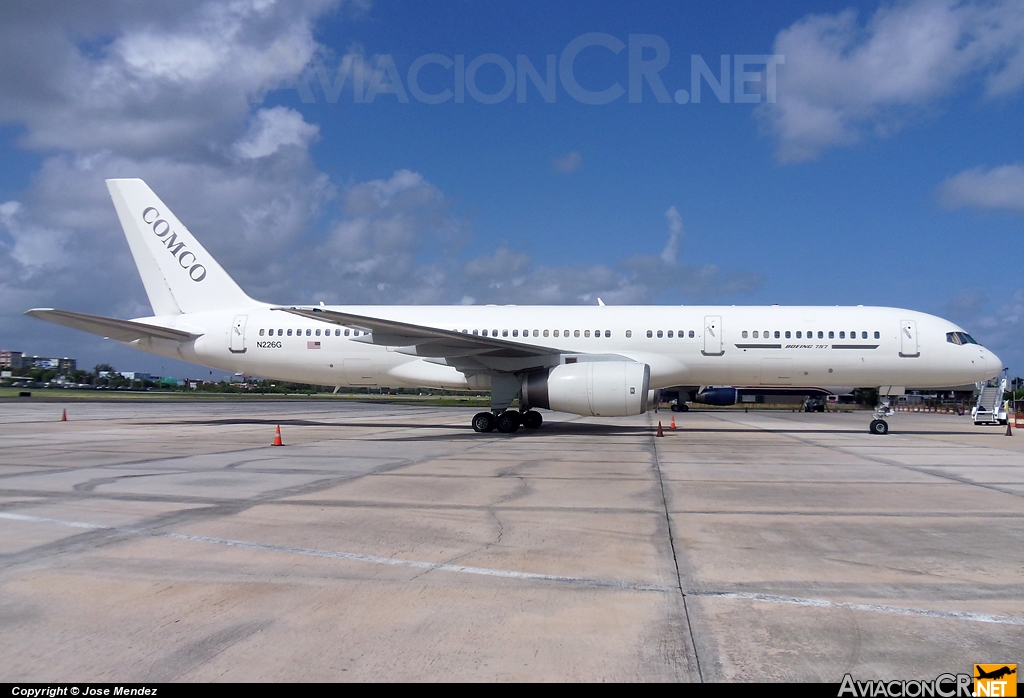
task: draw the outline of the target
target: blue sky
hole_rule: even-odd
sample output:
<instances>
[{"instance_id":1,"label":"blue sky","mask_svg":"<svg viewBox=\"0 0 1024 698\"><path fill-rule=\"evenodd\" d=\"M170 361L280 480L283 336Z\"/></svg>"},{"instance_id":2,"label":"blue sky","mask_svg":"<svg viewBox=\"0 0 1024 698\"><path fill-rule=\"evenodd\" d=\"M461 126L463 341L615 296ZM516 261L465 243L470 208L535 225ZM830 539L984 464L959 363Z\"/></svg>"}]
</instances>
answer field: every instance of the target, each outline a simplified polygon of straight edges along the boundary
<instances>
[{"instance_id":1,"label":"blue sky","mask_svg":"<svg viewBox=\"0 0 1024 698\"><path fill-rule=\"evenodd\" d=\"M169 3L101 2L57 11L18 1L0 8L0 345L30 353L78 356L84 366L107 360L119 368L194 375L205 373L20 316L28 307L49 306L123 317L147 315L148 305L104 188L103 178L143 176L252 296L273 301L403 303L609 303L872 304L912 308L955 319L1015 368L1024 360L1024 280L1020 271L1024 214L1024 9L1020 2L739 2L696 8L670 1L579 7L537 2L429 3L241 0L231 4L196 1ZM425 105L408 85L410 65L430 53L467 65L486 55L463 99ZM723 54L733 74L741 56L755 56L746 88L760 103L738 103L732 82L724 104L704 81L701 103L676 103L677 89L690 91L693 54L718 77ZM670 101L663 103L647 81L630 96L630 44L646 44L641 60L668 59L657 75ZM517 99L521 54L544 76L549 54L557 62L553 102L528 82L525 101ZM573 41L586 43L569 66L572 79L593 92L618 85L625 94L606 104L584 104L560 71ZM417 73L424 93L455 89L456 70L434 62ZM331 99L332 84L347 55L364 82L359 104L351 80ZM367 104L369 84L388 85L391 65L408 100L382 90ZM509 97L485 105L505 84L502 61L513 71ZM774 100L767 99L768 57L778 61Z\"/></svg>"}]
</instances>

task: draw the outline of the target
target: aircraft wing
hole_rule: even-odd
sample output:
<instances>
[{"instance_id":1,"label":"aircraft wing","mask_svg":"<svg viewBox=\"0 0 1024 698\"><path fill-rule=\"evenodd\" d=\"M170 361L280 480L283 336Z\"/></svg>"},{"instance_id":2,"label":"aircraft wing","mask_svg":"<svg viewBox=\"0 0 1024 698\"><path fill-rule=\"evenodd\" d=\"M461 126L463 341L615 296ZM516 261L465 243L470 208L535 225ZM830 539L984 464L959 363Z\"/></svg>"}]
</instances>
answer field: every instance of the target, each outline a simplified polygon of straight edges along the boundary
<instances>
[{"instance_id":1,"label":"aircraft wing","mask_svg":"<svg viewBox=\"0 0 1024 698\"><path fill-rule=\"evenodd\" d=\"M38 308L26 311L26 315L122 342L130 342L141 339L154 338L183 342L202 336L180 330L167 328L136 321L117 319L53 309Z\"/></svg>"},{"instance_id":2,"label":"aircraft wing","mask_svg":"<svg viewBox=\"0 0 1024 698\"><path fill-rule=\"evenodd\" d=\"M500 338L486 337L385 319L340 312L318 307L279 307L275 309L311 319L343 326L364 329L371 333L365 341L379 345L394 347L401 353L425 357L452 358L464 357L506 359L520 359L557 356L563 351L556 348L522 343Z\"/></svg>"}]
</instances>

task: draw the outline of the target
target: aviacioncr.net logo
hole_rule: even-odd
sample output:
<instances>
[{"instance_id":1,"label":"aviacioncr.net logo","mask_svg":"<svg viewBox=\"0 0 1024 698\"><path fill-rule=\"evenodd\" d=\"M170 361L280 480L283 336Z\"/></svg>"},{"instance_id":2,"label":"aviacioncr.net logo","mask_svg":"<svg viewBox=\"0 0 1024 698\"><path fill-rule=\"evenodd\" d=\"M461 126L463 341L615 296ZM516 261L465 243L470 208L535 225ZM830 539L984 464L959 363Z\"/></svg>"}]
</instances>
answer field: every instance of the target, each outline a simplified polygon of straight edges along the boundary
<instances>
[{"instance_id":1,"label":"aviacioncr.net logo","mask_svg":"<svg viewBox=\"0 0 1024 698\"><path fill-rule=\"evenodd\" d=\"M838 697L850 696L854 698L875 698L879 697L898 698L972 698L972 676L968 674L960 674L944 673L932 680L892 680L886 681L878 680L856 681L848 672L843 678Z\"/></svg>"}]
</instances>

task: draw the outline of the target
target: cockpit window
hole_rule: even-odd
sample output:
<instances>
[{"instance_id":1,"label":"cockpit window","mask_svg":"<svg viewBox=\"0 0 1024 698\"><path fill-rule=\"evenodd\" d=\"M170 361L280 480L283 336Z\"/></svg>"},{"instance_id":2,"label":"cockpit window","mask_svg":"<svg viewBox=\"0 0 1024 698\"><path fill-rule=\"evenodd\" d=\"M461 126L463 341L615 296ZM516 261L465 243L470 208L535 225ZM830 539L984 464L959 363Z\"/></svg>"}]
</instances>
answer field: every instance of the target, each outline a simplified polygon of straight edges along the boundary
<instances>
[{"instance_id":1,"label":"cockpit window","mask_svg":"<svg viewBox=\"0 0 1024 698\"><path fill-rule=\"evenodd\" d=\"M972 344L978 345L978 343L975 339L965 332L948 332L946 334L947 342L959 345Z\"/></svg>"}]
</instances>

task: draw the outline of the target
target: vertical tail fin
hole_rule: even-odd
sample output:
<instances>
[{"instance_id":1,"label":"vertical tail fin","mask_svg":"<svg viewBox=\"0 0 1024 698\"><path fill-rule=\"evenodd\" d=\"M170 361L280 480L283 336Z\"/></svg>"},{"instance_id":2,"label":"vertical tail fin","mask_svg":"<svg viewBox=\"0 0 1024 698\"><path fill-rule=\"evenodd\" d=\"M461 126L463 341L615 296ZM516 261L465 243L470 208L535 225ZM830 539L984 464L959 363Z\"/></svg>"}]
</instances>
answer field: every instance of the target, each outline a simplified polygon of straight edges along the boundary
<instances>
[{"instance_id":1,"label":"vertical tail fin","mask_svg":"<svg viewBox=\"0 0 1024 698\"><path fill-rule=\"evenodd\" d=\"M169 315L241 307L255 304L147 185L142 179L109 179L106 183L155 315Z\"/></svg>"}]
</instances>

